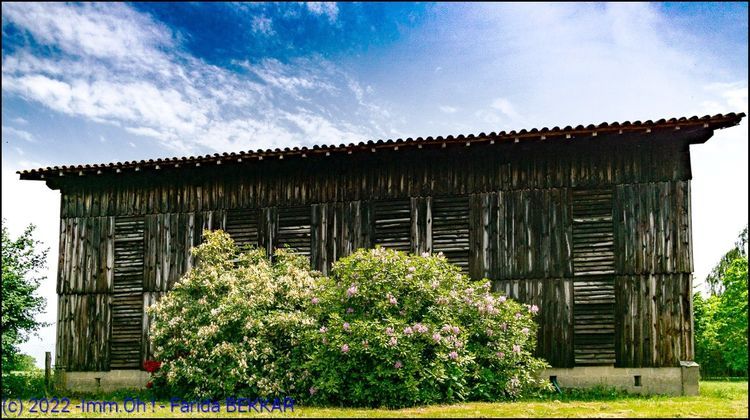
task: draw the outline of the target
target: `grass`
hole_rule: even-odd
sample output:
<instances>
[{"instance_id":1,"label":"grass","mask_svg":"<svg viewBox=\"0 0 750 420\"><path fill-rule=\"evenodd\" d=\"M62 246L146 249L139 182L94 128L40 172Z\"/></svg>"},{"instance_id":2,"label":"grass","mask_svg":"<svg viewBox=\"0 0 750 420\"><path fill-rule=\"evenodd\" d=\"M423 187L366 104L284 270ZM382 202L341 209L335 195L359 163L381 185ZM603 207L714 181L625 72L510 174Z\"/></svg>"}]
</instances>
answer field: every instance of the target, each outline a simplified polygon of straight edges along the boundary
<instances>
[{"instance_id":1,"label":"grass","mask_svg":"<svg viewBox=\"0 0 750 420\"><path fill-rule=\"evenodd\" d=\"M226 413L223 406L220 413L197 413L184 414L171 410L168 401L162 409L157 401L155 410L151 411L150 402L145 413L122 413L122 397L113 398L120 403L120 413L85 413L72 408L80 399L72 400L70 413L50 414L46 416L63 417L233 417L384 417L646 417L748 417L748 382L702 381L700 385L700 395L691 397L645 396L628 395L623 393L602 389L590 391L568 391L563 395L534 400L500 403L469 403L420 407L396 410L301 407L295 407L293 412L256 413L246 414ZM23 417L45 416L41 413L33 415L24 412ZM13 414L7 412L4 402L3 415Z\"/></svg>"}]
</instances>

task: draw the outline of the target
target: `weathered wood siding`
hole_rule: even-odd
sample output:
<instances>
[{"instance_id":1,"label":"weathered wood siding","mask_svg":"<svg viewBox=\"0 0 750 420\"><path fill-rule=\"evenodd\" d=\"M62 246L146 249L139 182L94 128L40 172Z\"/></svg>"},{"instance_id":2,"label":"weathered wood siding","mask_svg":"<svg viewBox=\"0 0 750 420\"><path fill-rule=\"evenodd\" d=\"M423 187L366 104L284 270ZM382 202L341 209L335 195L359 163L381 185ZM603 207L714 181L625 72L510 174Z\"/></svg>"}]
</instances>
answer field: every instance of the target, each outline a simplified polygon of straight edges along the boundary
<instances>
[{"instance_id":1,"label":"weathered wood siding","mask_svg":"<svg viewBox=\"0 0 750 420\"><path fill-rule=\"evenodd\" d=\"M270 252L284 244L309 257L313 267L327 273L335 261L359 248L381 245L411 252L442 252L474 278L492 278L496 288L523 302L540 306L539 353L554 366L611 363L621 366L670 366L692 357L690 198L690 170L687 146L678 142L644 142L641 137L624 135L617 140L579 140L569 145L550 144L465 147L451 150L391 151L341 157L221 165L164 172L162 177L106 176L94 181L71 181L62 188L60 258L57 290L61 300L58 327L57 365L73 371L137 367L152 354L147 338L150 321L143 309L161 297L193 264L189 249L200 243L202 229L225 229L242 245L260 246Z\"/></svg>"},{"instance_id":2,"label":"weathered wood siding","mask_svg":"<svg viewBox=\"0 0 750 420\"><path fill-rule=\"evenodd\" d=\"M622 135L618 141L601 139L614 145L603 149L601 141L577 140L569 145L509 145L495 146L481 145L456 149L385 151L363 155L330 156L325 158L233 163L229 161L211 167L185 168L177 171L164 169L158 177L134 174L106 175L81 183L72 177L62 191L62 218L169 213L192 213L219 209L280 207L364 200L390 200L399 198L464 195L489 192L601 186L650 182L677 181L690 179L689 155L686 146L676 142L667 142Z\"/></svg>"}]
</instances>

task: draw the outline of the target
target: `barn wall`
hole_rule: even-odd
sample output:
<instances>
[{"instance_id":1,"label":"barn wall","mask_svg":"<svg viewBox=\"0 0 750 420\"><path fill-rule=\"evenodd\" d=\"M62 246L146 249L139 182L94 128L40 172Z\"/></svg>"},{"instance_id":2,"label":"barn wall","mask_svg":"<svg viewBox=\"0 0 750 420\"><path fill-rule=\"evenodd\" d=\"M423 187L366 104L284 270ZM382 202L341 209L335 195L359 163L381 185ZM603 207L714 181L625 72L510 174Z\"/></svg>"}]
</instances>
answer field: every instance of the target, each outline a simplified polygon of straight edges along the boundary
<instances>
[{"instance_id":1,"label":"barn wall","mask_svg":"<svg viewBox=\"0 0 750 420\"><path fill-rule=\"evenodd\" d=\"M567 146L532 147L528 145L510 145L498 146L476 145L471 147L431 150L381 151L367 155L332 156L323 158L234 163L226 161L219 165L184 168L177 172L165 169L155 175L132 174L104 175L81 183L72 177L62 191L62 218L169 213L189 213L220 209L278 207L289 207L334 202L346 202L432 196L463 195L498 191L565 188L582 188L609 185L686 180L690 178L689 156L686 148L677 142L661 145L631 139L632 144L624 139L615 146L604 148L599 143L589 144L592 140L579 140Z\"/></svg>"},{"instance_id":2,"label":"barn wall","mask_svg":"<svg viewBox=\"0 0 750 420\"><path fill-rule=\"evenodd\" d=\"M494 287L523 302L540 306L537 353L556 367L616 362L618 366L673 366L692 357L690 205L689 198L689 157L686 150L672 146L648 147L636 142L594 152L586 146L542 149L508 146L492 154L476 146L447 154L424 150L416 156L406 152L378 152L366 159L357 158L258 164L235 168L224 166L203 177L188 169L177 178L166 172L158 181L133 177L63 188L58 293L61 299L58 328L57 364L71 370L104 370L117 367L136 368L152 354L147 340L150 321L143 309L160 298L192 264L190 248L200 243L202 229L225 229L241 244L259 245L269 251L286 243L310 258L313 267L327 273L333 262L359 248L381 245L413 252L442 252L472 277L494 279ZM588 249L601 243L592 257Z\"/></svg>"}]
</instances>

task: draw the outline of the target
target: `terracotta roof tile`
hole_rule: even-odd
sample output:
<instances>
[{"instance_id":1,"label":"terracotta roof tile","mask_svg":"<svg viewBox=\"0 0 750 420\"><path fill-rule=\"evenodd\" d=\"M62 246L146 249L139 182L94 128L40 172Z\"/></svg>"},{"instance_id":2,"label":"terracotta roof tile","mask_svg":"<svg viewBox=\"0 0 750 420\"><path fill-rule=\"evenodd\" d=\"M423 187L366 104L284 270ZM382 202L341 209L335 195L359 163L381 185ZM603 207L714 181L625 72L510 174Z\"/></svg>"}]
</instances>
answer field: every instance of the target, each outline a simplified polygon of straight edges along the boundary
<instances>
[{"instance_id":1,"label":"terracotta roof tile","mask_svg":"<svg viewBox=\"0 0 750 420\"><path fill-rule=\"evenodd\" d=\"M220 163L222 158L235 157L243 159L249 158L276 157L282 158L286 155L300 155L323 150L328 154L332 152L351 152L356 149L373 148L394 148L404 144L417 145L454 142L458 143L465 142L501 141L525 141L558 136L562 138L591 134L595 132L611 130L618 133L627 130L647 130L673 128L682 124L707 126L712 129L719 129L737 125L746 115L742 113L723 114L674 118L644 121L604 122L597 125L578 125L574 128L569 125L563 128L556 126L551 129L547 127L497 132L449 136L406 138L407 139L370 140L354 143L334 145L314 145L310 147L277 148L264 150L217 153L199 156L188 156L96 164L66 165L18 171L22 179L37 180L49 175L58 176L66 174L101 174L103 169L118 170L138 167L149 168L170 164L174 165L186 162L209 162Z\"/></svg>"}]
</instances>

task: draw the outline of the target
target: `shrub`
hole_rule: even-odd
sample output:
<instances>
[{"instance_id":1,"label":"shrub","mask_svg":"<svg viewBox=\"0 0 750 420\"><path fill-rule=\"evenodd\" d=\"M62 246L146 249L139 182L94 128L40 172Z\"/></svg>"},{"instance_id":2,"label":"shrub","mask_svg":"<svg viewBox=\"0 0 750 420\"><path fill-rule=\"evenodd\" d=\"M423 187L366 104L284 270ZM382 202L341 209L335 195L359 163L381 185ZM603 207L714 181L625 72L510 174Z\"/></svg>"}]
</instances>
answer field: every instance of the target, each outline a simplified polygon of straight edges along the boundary
<instances>
[{"instance_id":1,"label":"shrub","mask_svg":"<svg viewBox=\"0 0 750 420\"><path fill-rule=\"evenodd\" d=\"M31 370L6 372L2 373L2 398L27 398L42 397L46 395L44 370L36 368Z\"/></svg>"},{"instance_id":2,"label":"shrub","mask_svg":"<svg viewBox=\"0 0 750 420\"><path fill-rule=\"evenodd\" d=\"M321 325L311 338L312 353L306 366L310 372L309 400L316 403L355 406L384 406L395 407L476 399L491 401L516 397L549 388L549 383L534 377L536 371L546 366L545 362L532 356L536 327L532 316L539 308L525 306L491 293L489 282L473 283L442 256L414 256L377 247L373 250L360 250L334 264L332 277L324 279L311 312Z\"/></svg>"},{"instance_id":3,"label":"shrub","mask_svg":"<svg viewBox=\"0 0 750 420\"><path fill-rule=\"evenodd\" d=\"M155 359L162 363L154 378L154 387L166 385L173 394L186 397L215 398L230 396L265 396L298 394L295 386L303 381L301 367L305 352L302 346L306 330L315 328L315 321L306 311L317 283L317 275L309 269L307 259L283 250L276 250L272 263L259 248L240 252L227 233L204 231L205 242L192 250L197 263L149 312L154 318L151 331Z\"/></svg>"}]
</instances>

